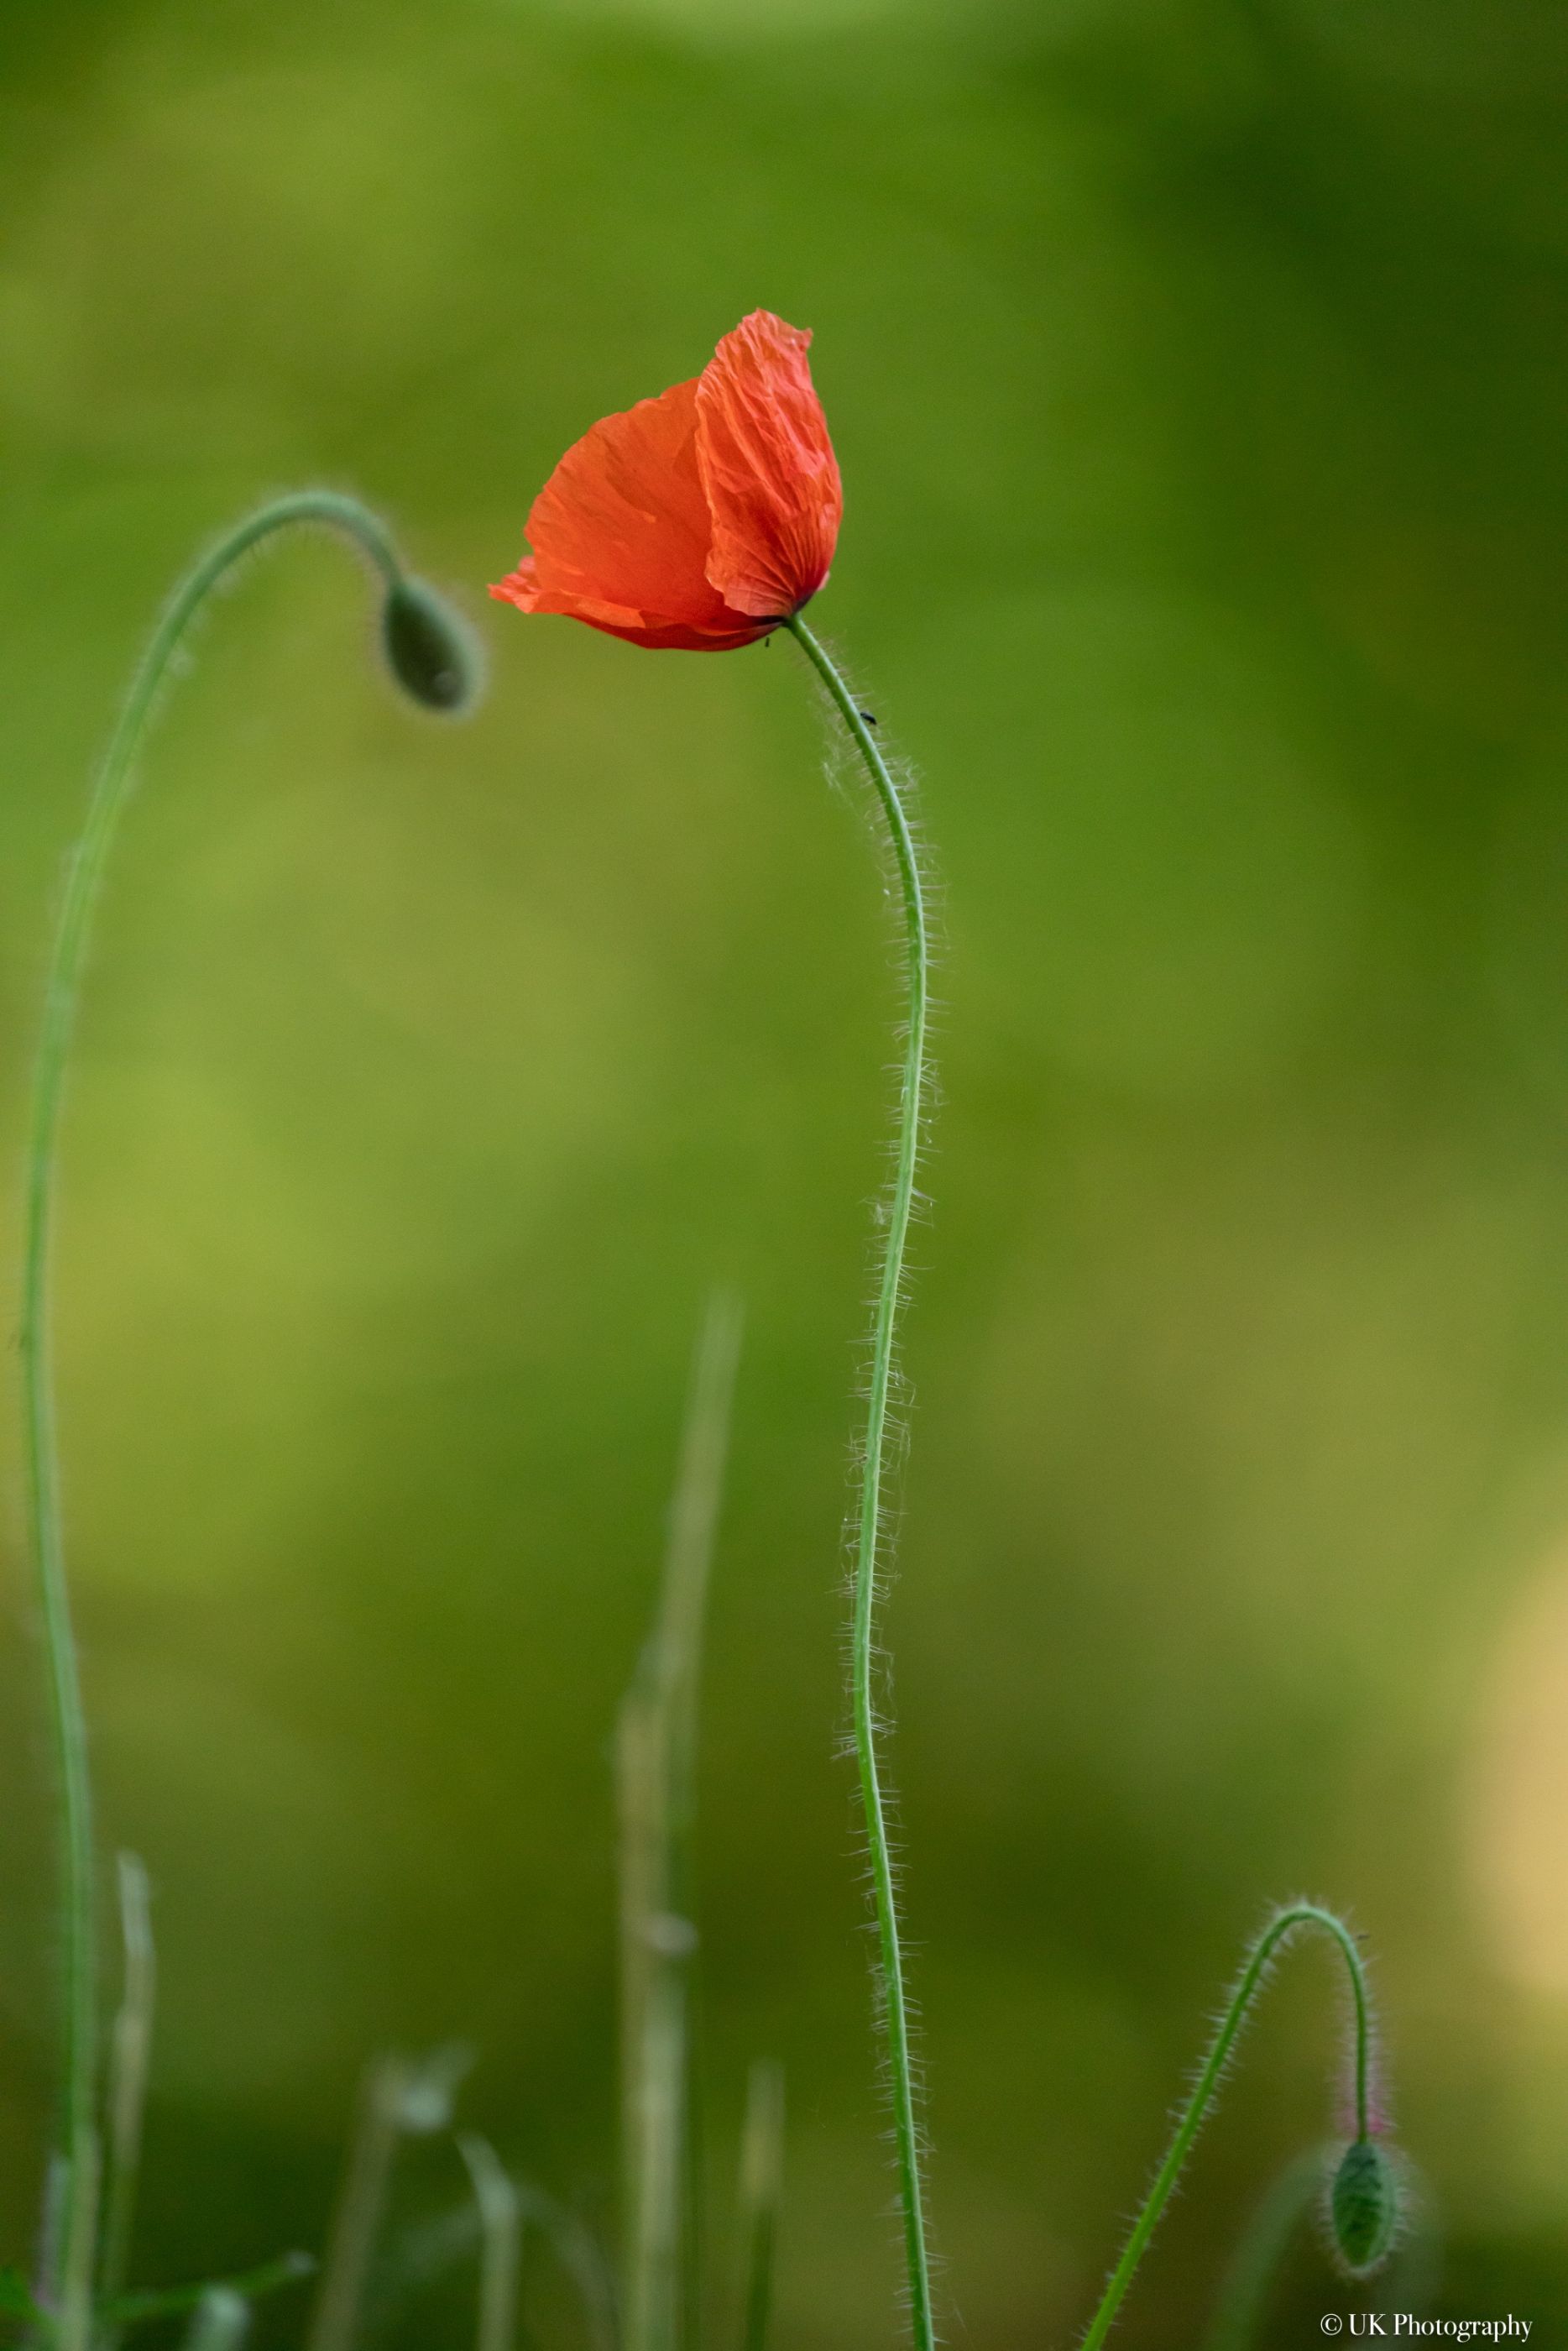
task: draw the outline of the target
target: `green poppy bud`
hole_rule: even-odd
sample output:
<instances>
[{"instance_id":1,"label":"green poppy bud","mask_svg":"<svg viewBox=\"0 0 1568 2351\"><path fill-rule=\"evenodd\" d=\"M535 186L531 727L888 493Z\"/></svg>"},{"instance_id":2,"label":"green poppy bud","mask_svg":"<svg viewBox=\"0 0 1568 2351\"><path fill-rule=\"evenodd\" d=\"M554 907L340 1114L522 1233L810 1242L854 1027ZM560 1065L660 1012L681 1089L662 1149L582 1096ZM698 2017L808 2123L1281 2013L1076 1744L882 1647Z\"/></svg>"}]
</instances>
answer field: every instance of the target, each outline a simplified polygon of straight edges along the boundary
<instances>
[{"instance_id":1,"label":"green poppy bud","mask_svg":"<svg viewBox=\"0 0 1568 2351\"><path fill-rule=\"evenodd\" d=\"M448 716L461 716L475 704L483 680L477 641L455 610L424 582L411 578L400 580L388 591L382 613L381 634L384 653L396 681L421 707Z\"/></svg>"},{"instance_id":2,"label":"green poppy bud","mask_svg":"<svg viewBox=\"0 0 1568 2351\"><path fill-rule=\"evenodd\" d=\"M1349 2144L1337 2167L1329 2190L1329 2217L1333 2244L1337 2262L1348 2274L1358 2278L1376 2269L1389 2253L1397 2235L1400 2215L1399 2182L1395 2162L1380 2142L1364 2135Z\"/></svg>"}]
</instances>

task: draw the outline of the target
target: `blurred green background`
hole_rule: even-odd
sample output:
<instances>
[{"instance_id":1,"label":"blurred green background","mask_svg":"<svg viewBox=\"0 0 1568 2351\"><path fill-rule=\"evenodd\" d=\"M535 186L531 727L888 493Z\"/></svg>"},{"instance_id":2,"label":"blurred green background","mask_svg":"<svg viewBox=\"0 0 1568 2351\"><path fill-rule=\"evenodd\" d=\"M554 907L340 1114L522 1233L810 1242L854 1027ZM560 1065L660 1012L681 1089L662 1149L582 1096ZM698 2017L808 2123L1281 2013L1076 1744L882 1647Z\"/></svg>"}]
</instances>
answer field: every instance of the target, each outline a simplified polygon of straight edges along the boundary
<instances>
[{"instance_id":1,"label":"blurred green background","mask_svg":"<svg viewBox=\"0 0 1568 2351\"><path fill-rule=\"evenodd\" d=\"M1082 2320L1241 1940L1271 1897L1348 1904L1376 1951L1404 2141L1428 2173L1447 2231L1440 2308L1568 2318L1568 20L1554 0L6 0L0 27L0 799L5 1163L15 1168L48 916L84 779L150 616L193 549L262 495L309 481L349 487L397 518L413 560L458 592L492 647L493 690L462 731L407 714L366 659L364 584L337 548L275 548L215 613L126 828L84 1022L67 1141L59 1286L68 1515L106 1844L148 1858L163 1960L143 2282L317 2242L363 2059L385 2044L471 2040L464 2111L507 2158L597 2226L615 2199L610 1728L650 1607L688 1357L704 1299L732 1280L749 1306L702 1760L706 2052L720 2273L740 2080L755 2053L787 2062L793 2097L781 2346L892 2340L895 2265L841 1722L836 1586L894 997L875 865L852 808L823 786L820 729L794 649L653 659L564 622L524 622L483 595L515 562L534 492L599 413L696 372L721 332L764 303L815 331L848 511L821 623L923 772L945 882L934 1214L920 1234L906 1359L917 1392L895 1657L911 1919L951 2339L977 2347L1066 2341ZM1331 2112L1326 1966L1293 1962L1127 2313L1132 2346L1189 2345L1273 2168ZM48 1803L32 1609L14 1508L6 1523L0 1865L0 2253L25 2251L38 2188L49 2063ZM461 2279L389 2332L427 2346L466 2339ZM1307 2251L1280 2342L1348 2303ZM405 2181L410 2220L461 2193L454 2158L426 2149ZM528 2322L540 2343L579 2339L542 2261Z\"/></svg>"}]
</instances>

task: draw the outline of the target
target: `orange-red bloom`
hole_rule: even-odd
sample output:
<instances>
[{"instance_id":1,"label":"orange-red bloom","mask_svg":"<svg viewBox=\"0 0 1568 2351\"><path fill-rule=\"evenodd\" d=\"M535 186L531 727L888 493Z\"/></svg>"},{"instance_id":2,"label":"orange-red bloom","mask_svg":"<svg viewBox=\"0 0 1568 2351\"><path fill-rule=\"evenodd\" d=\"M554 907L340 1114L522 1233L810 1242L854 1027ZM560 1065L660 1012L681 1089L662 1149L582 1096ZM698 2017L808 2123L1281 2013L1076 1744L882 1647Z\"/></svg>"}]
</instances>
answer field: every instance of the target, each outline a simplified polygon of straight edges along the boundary
<instances>
[{"instance_id":1,"label":"orange-red bloom","mask_svg":"<svg viewBox=\"0 0 1568 2351\"><path fill-rule=\"evenodd\" d=\"M490 592L525 611L566 614L649 649L724 650L753 643L796 612L827 579L842 510L841 477L805 357L810 335L760 309L723 338L701 376L595 424L564 456L533 506L526 530L534 553Z\"/></svg>"}]
</instances>

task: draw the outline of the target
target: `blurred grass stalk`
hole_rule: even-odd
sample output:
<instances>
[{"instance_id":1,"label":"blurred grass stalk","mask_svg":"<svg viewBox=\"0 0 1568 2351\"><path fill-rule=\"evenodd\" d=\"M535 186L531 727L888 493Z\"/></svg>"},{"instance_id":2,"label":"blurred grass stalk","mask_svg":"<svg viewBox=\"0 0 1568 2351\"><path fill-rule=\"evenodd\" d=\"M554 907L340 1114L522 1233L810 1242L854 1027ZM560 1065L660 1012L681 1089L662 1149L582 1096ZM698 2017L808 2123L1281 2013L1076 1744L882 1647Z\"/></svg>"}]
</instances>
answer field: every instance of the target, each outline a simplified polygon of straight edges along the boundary
<instances>
[{"instance_id":1,"label":"blurred grass stalk","mask_svg":"<svg viewBox=\"0 0 1568 2351\"><path fill-rule=\"evenodd\" d=\"M1200 2351L1251 2351L1263 2340L1271 2300L1302 2221L1316 2213L1321 2217L1336 2149L1332 2144L1303 2149L1273 2178L1250 2214L1226 2268ZM1406 2227L1389 2268L1380 2276L1368 2302L1374 2314L1396 2311L1420 2317L1435 2297L1441 2264L1440 2235L1432 2200L1407 2158Z\"/></svg>"},{"instance_id":2,"label":"blurred grass stalk","mask_svg":"<svg viewBox=\"0 0 1568 2351\"><path fill-rule=\"evenodd\" d=\"M253 2307L244 2295L227 2286L218 2285L204 2294L194 2313L184 2339L183 2351L237 2351L249 2331Z\"/></svg>"},{"instance_id":3,"label":"blurred grass stalk","mask_svg":"<svg viewBox=\"0 0 1568 2351\"><path fill-rule=\"evenodd\" d=\"M481 2233L480 2282L476 2351L512 2351L515 2341L521 2257L522 2207L517 2189L485 2138L464 2133L458 2143L472 2185Z\"/></svg>"},{"instance_id":4,"label":"blurred grass stalk","mask_svg":"<svg viewBox=\"0 0 1568 2351\"><path fill-rule=\"evenodd\" d=\"M545 2237L559 2265L576 2291L580 2304L587 2351L621 2351L615 2275L596 2231L578 2216L528 2182L514 2182L522 2220L535 2227Z\"/></svg>"},{"instance_id":5,"label":"blurred grass stalk","mask_svg":"<svg viewBox=\"0 0 1568 2351\"><path fill-rule=\"evenodd\" d=\"M782 2198L784 2115L784 2080L782 2067L773 2061L759 2060L751 2067L742 2150L740 2193L743 2255L741 2335L742 2351L764 2351L772 2306L773 2277Z\"/></svg>"},{"instance_id":6,"label":"blurred grass stalk","mask_svg":"<svg viewBox=\"0 0 1568 2351\"><path fill-rule=\"evenodd\" d=\"M454 2044L440 2049L420 2062L387 2053L372 2061L362 2080L359 2114L306 2342L306 2351L350 2351L358 2337L371 2267L384 2219L396 2152L403 2137L431 2135L451 2126L453 2092L469 2062L468 2052Z\"/></svg>"},{"instance_id":7,"label":"blurred grass stalk","mask_svg":"<svg viewBox=\"0 0 1568 2351\"><path fill-rule=\"evenodd\" d=\"M1303 2150L1274 2178L1250 2215L1227 2267L1201 2351L1252 2351L1275 2281L1298 2225L1322 2194L1328 2173L1330 2151L1320 2147Z\"/></svg>"},{"instance_id":8,"label":"blurred grass stalk","mask_svg":"<svg viewBox=\"0 0 1568 2351\"><path fill-rule=\"evenodd\" d=\"M109 2064L106 2190L98 2288L100 2304L111 2304L125 2286L140 2166L143 2121L156 1997L156 1955L151 1918L151 1892L146 1870L137 1855L121 1853L118 1869L124 1970L122 1999L113 2027ZM105 2340L111 2346L115 2338L112 2329Z\"/></svg>"},{"instance_id":9,"label":"blurred grass stalk","mask_svg":"<svg viewBox=\"0 0 1568 2351\"><path fill-rule=\"evenodd\" d=\"M620 1961L623 2088L623 2295L626 2351L673 2351L700 2335L697 2150L691 2108L691 1970L697 1945L693 1904L694 1773L703 1623L720 1507L742 1322L739 1301L723 1291L711 1301L697 1347L655 1624L619 1713L616 1747L620 1846Z\"/></svg>"}]
</instances>

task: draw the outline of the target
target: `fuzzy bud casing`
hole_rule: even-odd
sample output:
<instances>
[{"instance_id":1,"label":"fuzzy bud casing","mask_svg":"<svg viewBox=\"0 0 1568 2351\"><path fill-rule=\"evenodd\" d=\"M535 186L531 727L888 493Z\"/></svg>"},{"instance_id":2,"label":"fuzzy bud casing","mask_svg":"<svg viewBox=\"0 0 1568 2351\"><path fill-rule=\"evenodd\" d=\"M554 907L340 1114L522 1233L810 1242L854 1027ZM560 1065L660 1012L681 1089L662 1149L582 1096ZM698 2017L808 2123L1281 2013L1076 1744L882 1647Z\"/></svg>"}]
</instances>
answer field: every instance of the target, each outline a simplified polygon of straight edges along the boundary
<instances>
[{"instance_id":1,"label":"fuzzy bud casing","mask_svg":"<svg viewBox=\"0 0 1568 2351\"><path fill-rule=\"evenodd\" d=\"M404 578L389 590L382 611L381 638L384 654L398 684L421 707L446 716L461 716L474 705L483 678L477 644L465 622L439 593L419 580Z\"/></svg>"},{"instance_id":2,"label":"fuzzy bud casing","mask_svg":"<svg viewBox=\"0 0 1568 2351\"><path fill-rule=\"evenodd\" d=\"M1380 2142L1366 2136L1354 2140L1343 2154L1330 2185L1328 2213L1333 2246L1337 2262L1350 2276L1359 2277L1370 2273L1385 2261L1395 2241L1400 2217L1399 2182L1396 2163Z\"/></svg>"}]
</instances>

